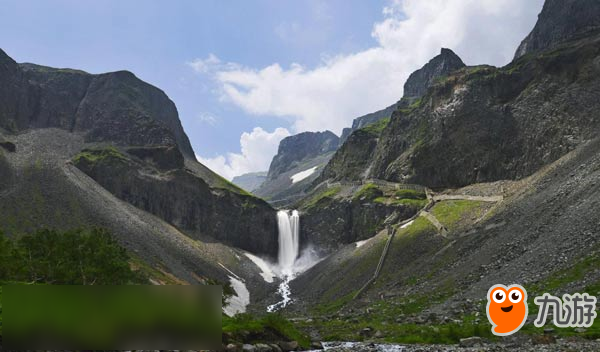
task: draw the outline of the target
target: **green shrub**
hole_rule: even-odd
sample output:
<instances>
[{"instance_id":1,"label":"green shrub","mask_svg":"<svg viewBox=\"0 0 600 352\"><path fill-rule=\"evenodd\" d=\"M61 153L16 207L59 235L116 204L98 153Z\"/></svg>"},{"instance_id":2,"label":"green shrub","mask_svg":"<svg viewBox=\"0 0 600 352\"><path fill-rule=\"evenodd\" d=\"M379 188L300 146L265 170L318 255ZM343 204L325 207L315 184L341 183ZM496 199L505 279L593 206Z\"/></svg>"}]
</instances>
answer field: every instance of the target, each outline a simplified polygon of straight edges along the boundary
<instances>
[{"instance_id":1,"label":"green shrub","mask_svg":"<svg viewBox=\"0 0 600 352\"><path fill-rule=\"evenodd\" d=\"M3 262L13 264L9 266L3 266L0 277L0 281L22 281L32 283L63 284L74 285L114 285L134 283L148 283L147 278L131 270L129 262L130 258L125 249L119 246L105 230L96 229L87 231L80 230L65 232L61 232L50 230L40 230L32 234L23 236L12 242L2 235L0 241L0 250Z\"/></svg>"}]
</instances>

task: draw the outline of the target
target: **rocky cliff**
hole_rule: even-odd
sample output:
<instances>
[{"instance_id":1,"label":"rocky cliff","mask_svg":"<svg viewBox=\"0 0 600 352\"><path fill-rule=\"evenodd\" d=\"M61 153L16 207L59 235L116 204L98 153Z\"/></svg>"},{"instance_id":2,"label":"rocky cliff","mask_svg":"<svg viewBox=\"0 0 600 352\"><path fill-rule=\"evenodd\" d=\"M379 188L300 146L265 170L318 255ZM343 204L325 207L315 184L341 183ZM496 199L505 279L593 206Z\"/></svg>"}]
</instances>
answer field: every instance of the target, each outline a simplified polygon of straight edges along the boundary
<instances>
[{"instance_id":1,"label":"rocky cliff","mask_svg":"<svg viewBox=\"0 0 600 352\"><path fill-rule=\"evenodd\" d=\"M394 113L388 126L383 132L374 155L375 161L369 171L371 177L421 184L436 188L453 187L502 179L518 179L528 175L565 154L583 141L594 137L600 129L600 120L594 117L598 104L599 79L600 36L595 35L564 44L549 51L525 56L502 68L481 66L462 69L435 84L421 100L420 105L407 111L400 109Z\"/></svg>"},{"instance_id":2,"label":"rocky cliff","mask_svg":"<svg viewBox=\"0 0 600 352\"><path fill-rule=\"evenodd\" d=\"M129 72L121 71L97 75L93 75L77 70L52 68L30 64L18 64L0 49L0 75L3 85L0 89L0 127L10 131L16 132L31 128L49 128L54 127L76 132L84 132L88 142L108 142L124 145L176 144L186 158L195 160L192 148L179 120L175 105L161 90L142 81Z\"/></svg>"},{"instance_id":3,"label":"rocky cliff","mask_svg":"<svg viewBox=\"0 0 600 352\"><path fill-rule=\"evenodd\" d=\"M440 77L444 77L452 72L464 67L466 66L461 59L451 50L446 48L442 48L440 54L436 56L432 59L420 69L412 73L407 80L404 86L403 98L408 99L417 99L424 95L429 87L431 87Z\"/></svg>"},{"instance_id":4,"label":"rocky cliff","mask_svg":"<svg viewBox=\"0 0 600 352\"><path fill-rule=\"evenodd\" d=\"M60 129L82 139L82 143L67 153L55 153L65 159L55 159L51 168L59 167L69 160L115 196L141 209L157 216L193 238L209 242L217 241L269 256L275 255L277 248L277 228L274 210L265 202L252 196L213 173L197 162L187 136L183 130L174 104L162 91L136 78L132 73L124 71L95 75L76 70L52 68L30 64L18 64L0 50L0 130L5 129L8 139L16 134L21 135L31 131ZM17 143L14 167L23 172L22 157ZM49 212L46 223L55 223L49 220L55 213ZM52 151L56 144L47 144L48 152ZM20 225L15 225L10 232L22 229ZM18 216L28 217L26 212Z\"/></svg>"},{"instance_id":5,"label":"rocky cliff","mask_svg":"<svg viewBox=\"0 0 600 352\"><path fill-rule=\"evenodd\" d=\"M600 2L593 0L552 0L546 1L540 14L539 14L537 23L531 33L522 41L515 54L515 59L530 53L534 53L547 50L563 42L583 37L600 30Z\"/></svg>"},{"instance_id":6,"label":"rocky cliff","mask_svg":"<svg viewBox=\"0 0 600 352\"><path fill-rule=\"evenodd\" d=\"M600 121L594 117L598 104L597 98L600 87L598 62L600 35L595 32L585 31L589 35L555 45L547 50L523 56L502 68L487 66L465 67L434 81L423 96L407 107L399 106L393 113L389 123L377 137L377 148L368 156L349 152L360 150L360 146L349 145L351 138L338 151L327 166L318 181L328 178L341 179L376 178L405 183L418 183L434 188L454 187L502 179L518 179L528 175L563 155L582 142L593 137L600 130ZM551 1L544 7L546 14L540 16L540 24L547 18L559 18L563 8ZM581 33L588 27L587 12L581 21L572 16L568 21L582 24L582 28L573 28L572 32ZM367 143L361 138L357 142L370 149L375 137ZM407 94L421 90L410 88ZM574 8L587 2L582 0ZM590 6L588 11L594 11L596 7Z\"/></svg>"},{"instance_id":7,"label":"rocky cliff","mask_svg":"<svg viewBox=\"0 0 600 352\"><path fill-rule=\"evenodd\" d=\"M265 255L274 255L278 250L277 227L273 210L267 203L251 195L222 189L211 188L202 178L198 177L191 171L184 168L183 158L177 148L169 147L137 147L127 148L121 151L113 147L86 149L74 157L73 164L119 198L137 207L157 216L180 229L193 238L209 242L214 240L253 252Z\"/></svg>"},{"instance_id":8,"label":"rocky cliff","mask_svg":"<svg viewBox=\"0 0 600 352\"><path fill-rule=\"evenodd\" d=\"M329 131L322 132L305 132L284 138L280 143L278 148L278 152L273 159L269 168L267 179L272 180L276 178L281 174L289 170L300 163L308 159L337 150L339 139L336 135Z\"/></svg>"},{"instance_id":9,"label":"rocky cliff","mask_svg":"<svg viewBox=\"0 0 600 352\"><path fill-rule=\"evenodd\" d=\"M314 250L322 255L330 254L344 245L370 238L386 227L386 221L400 221L409 218L417 213L421 207L425 205L426 200L400 200L392 193L383 191L372 185L339 185L313 193L306 199L295 205L301 211L300 242L305 246L314 246Z\"/></svg>"},{"instance_id":10,"label":"rocky cliff","mask_svg":"<svg viewBox=\"0 0 600 352\"><path fill-rule=\"evenodd\" d=\"M374 123L380 120L385 118L389 118L393 112L397 109L399 103L398 102L391 105L384 109L371 113L364 115L353 120L352 127L344 128L342 134L340 138L340 147L344 143L353 132L366 126Z\"/></svg>"},{"instance_id":11,"label":"rocky cliff","mask_svg":"<svg viewBox=\"0 0 600 352\"><path fill-rule=\"evenodd\" d=\"M329 160L339 145L339 138L329 130L322 132L304 132L283 139L280 143L277 155L272 160L266 180L255 192L258 196L265 198L278 207L288 206L302 196L307 187L319 176L324 166Z\"/></svg>"},{"instance_id":12,"label":"rocky cliff","mask_svg":"<svg viewBox=\"0 0 600 352\"><path fill-rule=\"evenodd\" d=\"M326 167L316 183L320 182L326 179L359 179L369 177L373 154L376 149L380 135L386 127L393 113L398 110L406 112L420 105L420 98L424 95L428 88L432 86L440 79L465 66L461 59L450 49L442 48L440 54L436 56L421 68L410 75L404 86L404 93L401 100L387 108L358 118L354 120L352 128L344 130L343 144Z\"/></svg>"}]
</instances>

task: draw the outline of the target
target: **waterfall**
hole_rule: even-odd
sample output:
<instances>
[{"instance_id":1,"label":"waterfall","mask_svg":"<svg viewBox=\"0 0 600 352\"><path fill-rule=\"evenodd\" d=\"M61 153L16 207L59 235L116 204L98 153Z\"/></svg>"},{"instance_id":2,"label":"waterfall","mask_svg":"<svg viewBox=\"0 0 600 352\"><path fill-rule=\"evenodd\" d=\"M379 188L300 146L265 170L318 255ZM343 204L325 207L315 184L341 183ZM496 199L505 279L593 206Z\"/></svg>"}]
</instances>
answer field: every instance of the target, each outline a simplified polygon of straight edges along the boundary
<instances>
[{"instance_id":1,"label":"waterfall","mask_svg":"<svg viewBox=\"0 0 600 352\"><path fill-rule=\"evenodd\" d=\"M279 233L279 242L278 263L283 276L289 276L293 274L293 268L299 252L299 216L298 211L294 210L291 213L291 217L288 211L282 210L277 213Z\"/></svg>"},{"instance_id":2,"label":"waterfall","mask_svg":"<svg viewBox=\"0 0 600 352\"><path fill-rule=\"evenodd\" d=\"M304 249L302 254L300 254L300 217L297 210L290 211L286 210L282 210L277 213L279 236L278 262L273 270L281 280L277 292L282 298L280 301L267 307L267 312L272 312L285 307L292 302L289 283L299 274L313 266L320 260L310 244Z\"/></svg>"},{"instance_id":3,"label":"waterfall","mask_svg":"<svg viewBox=\"0 0 600 352\"><path fill-rule=\"evenodd\" d=\"M278 262L279 276L282 280L278 289L278 294L281 296L282 300L274 304L267 307L267 311L272 312L284 307L291 302L289 283L294 277L295 273L295 269L294 265L299 254L299 211L293 210L290 215L289 211L282 210L277 212L279 235L279 243Z\"/></svg>"}]
</instances>

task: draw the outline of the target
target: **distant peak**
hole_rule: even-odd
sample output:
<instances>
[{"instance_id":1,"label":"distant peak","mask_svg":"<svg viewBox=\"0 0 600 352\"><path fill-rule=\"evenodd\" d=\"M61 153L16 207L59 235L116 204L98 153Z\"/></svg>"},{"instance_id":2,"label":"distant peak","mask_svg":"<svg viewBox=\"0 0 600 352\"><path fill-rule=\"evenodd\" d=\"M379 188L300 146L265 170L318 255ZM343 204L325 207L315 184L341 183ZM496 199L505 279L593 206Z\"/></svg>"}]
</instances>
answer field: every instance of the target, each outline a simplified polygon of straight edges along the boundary
<instances>
[{"instance_id":1,"label":"distant peak","mask_svg":"<svg viewBox=\"0 0 600 352\"><path fill-rule=\"evenodd\" d=\"M457 56L451 49L447 48L441 48L440 55L452 55Z\"/></svg>"},{"instance_id":2,"label":"distant peak","mask_svg":"<svg viewBox=\"0 0 600 352\"><path fill-rule=\"evenodd\" d=\"M450 49L441 47L440 54L431 59L430 61L421 68L410 75L404 86L404 97L409 98L417 98L422 96L430 86L434 83L437 78L447 75L452 72L465 66L465 65L461 58Z\"/></svg>"}]
</instances>

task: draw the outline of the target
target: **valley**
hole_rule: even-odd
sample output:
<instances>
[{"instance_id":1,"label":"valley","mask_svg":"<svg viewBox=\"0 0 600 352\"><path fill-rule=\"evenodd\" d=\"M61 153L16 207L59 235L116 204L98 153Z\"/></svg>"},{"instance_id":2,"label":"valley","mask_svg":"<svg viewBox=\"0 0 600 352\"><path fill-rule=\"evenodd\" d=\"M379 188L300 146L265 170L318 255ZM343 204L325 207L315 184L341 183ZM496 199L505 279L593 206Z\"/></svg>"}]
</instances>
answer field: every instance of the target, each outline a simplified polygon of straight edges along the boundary
<instances>
[{"instance_id":1,"label":"valley","mask_svg":"<svg viewBox=\"0 0 600 352\"><path fill-rule=\"evenodd\" d=\"M537 311L532 298L547 292L557 296L581 291L600 297L600 5L594 0L547 0L534 28L519 46L512 61L503 67L467 65L447 47L408 77L399 100L389 107L356 118L340 137L330 131L303 132L283 138L268 170L236 176L231 183L197 160L174 103L163 91L124 71L97 74L17 62L0 49L0 246L0 258L5 262L24 260L28 242L47 235L60 242L63 235L73 244L96 235L120 259L88 270L101 273L104 284L199 285L223 286L222 351L354 350L365 351L560 351L567 350L594 351L600 348L600 321L589 327L554 328L533 326ZM523 285L528 291L530 309L524 327L514 335L501 337L492 333L486 310L488 288L498 283ZM52 284L61 270L43 276L6 265L0 268L0 283ZM89 284L88 279L63 268L62 284ZM40 248L42 267L46 256L61 262L52 248ZM62 244L64 253L81 247Z\"/></svg>"}]
</instances>

